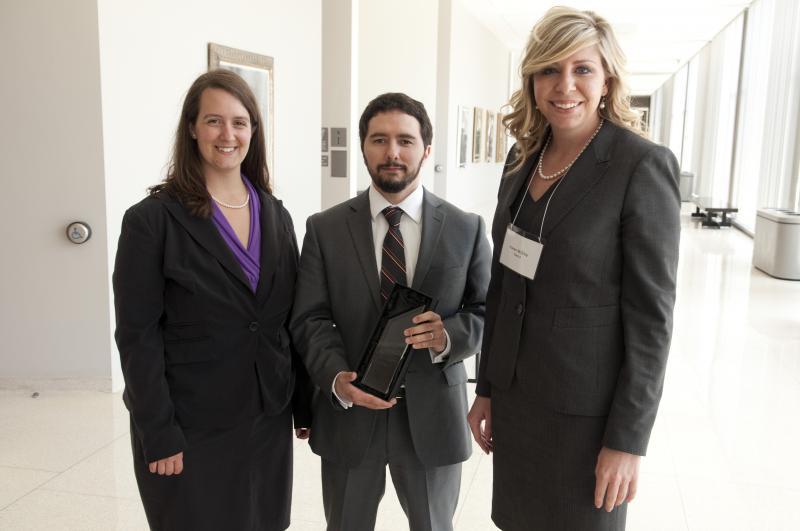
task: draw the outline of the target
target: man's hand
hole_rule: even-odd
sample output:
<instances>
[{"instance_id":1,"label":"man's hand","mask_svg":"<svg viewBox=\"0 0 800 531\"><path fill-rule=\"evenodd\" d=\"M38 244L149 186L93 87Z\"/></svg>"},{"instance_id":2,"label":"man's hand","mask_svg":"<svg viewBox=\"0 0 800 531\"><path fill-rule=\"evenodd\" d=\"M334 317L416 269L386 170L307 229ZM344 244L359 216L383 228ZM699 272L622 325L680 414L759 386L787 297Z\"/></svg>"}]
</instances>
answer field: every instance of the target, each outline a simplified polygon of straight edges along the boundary
<instances>
[{"instance_id":1,"label":"man's hand","mask_svg":"<svg viewBox=\"0 0 800 531\"><path fill-rule=\"evenodd\" d=\"M608 513L625 501L630 502L634 499L637 489L640 460L640 456L603 447L599 454L596 469L595 507L599 509L603 506Z\"/></svg>"},{"instance_id":2,"label":"man's hand","mask_svg":"<svg viewBox=\"0 0 800 531\"><path fill-rule=\"evenodd\" d=\"M183 470L183 452L181 452L172 456L149 463L148 467L150 472L168 476L181 474Z\"/></svg>"},{"instance_id":3,"label":"man's hand","mask_svg":"<svg viewBox=\"0 0 800 531\"><path fill-rule=\"evenodd\" d=\"M337 375L334 381L334 387L337 395L342 399L351 402L355 405L377 410L392 408L396 403L396 399L392 398L389 402L380 399L359 389L350 383L355 380L357 376L356 372L342 372Z\"/></svg>"},{"instance_id":4,"label":"man's hand","mask_svg":"<svg viewBox=\"0 0 800 531\"><path fill-rule=\"evenodd\" d=\"M405 338L406 343L417 349L421 349L428 348L437 353L443 352L447 346L443 323L441 317L436 313L432 311L428 311L414 317L412 321L416 326L409 328L404 331Z\"/></svg>"},{"instance_id":5,"label":"man's hand","mask_svg":"<svg viewBox=\"0 0 800 531\"><path fill-rule=\"evenodd\" d=\"M493 450L492 437L491 408L491 399L477 395L467 417L468 424L476 442L487 455Z\"/></svg>"}]
</instances>

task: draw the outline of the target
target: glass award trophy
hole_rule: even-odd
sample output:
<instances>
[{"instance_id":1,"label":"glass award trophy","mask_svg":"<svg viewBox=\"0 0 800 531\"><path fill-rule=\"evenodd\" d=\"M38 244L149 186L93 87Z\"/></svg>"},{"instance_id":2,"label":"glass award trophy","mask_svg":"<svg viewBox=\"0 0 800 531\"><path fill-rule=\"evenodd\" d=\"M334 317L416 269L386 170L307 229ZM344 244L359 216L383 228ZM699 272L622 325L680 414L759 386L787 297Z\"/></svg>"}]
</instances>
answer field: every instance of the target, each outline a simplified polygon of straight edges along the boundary
<instances>
[{"instance_id":1,"label":"glass award trophy","mask_svg":"<svg viewBox=\"0 0 800 531\"><path fill-rule=\"evenodd\" d=\"M353 384L364 391L385 400L389 400L394 397L403 381L410 357L411 346L405 343L404 330L416 325L412 322L413 317L431 309L432 298L408 287L396 284L384 306L381 317L373 332L357 370L358 376Z\"/></svg>"}]
</instances>

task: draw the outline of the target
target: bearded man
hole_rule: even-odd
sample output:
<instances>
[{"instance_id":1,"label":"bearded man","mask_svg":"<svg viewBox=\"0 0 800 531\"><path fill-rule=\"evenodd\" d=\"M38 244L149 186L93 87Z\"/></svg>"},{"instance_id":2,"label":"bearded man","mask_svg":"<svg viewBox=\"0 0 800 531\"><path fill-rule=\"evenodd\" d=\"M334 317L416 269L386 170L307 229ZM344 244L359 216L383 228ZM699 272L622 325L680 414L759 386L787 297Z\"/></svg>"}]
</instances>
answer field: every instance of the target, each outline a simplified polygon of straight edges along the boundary
<instances>
[{"instance_id":1,"label":"bearded man","mask_svg":"<svg viewBox=\"0 0 800 531\"><path fill-rule=\"evenodd\" d=\"M387 465L411 531L451 531L460 487L461 463L471 455L471 439L466 420L467 406L465 361L480 350L491 255L482 218L462 211L420 186L420 170L431 152L432 126L423 104L401 93L388 93L373 99L364 110L359 123L361 150L373 183L366 192L309 218L298 273L291 324L292 338L316 386L310 446L321 458L323 500L328 531L363 531L374 530L378 505L384 492ZM357 366L394 283L404 284L435 298L437 310L420 313L405 332L405 342L413 347L404 387L386 402L353 386Z\"/></svg>"}]
</instances>

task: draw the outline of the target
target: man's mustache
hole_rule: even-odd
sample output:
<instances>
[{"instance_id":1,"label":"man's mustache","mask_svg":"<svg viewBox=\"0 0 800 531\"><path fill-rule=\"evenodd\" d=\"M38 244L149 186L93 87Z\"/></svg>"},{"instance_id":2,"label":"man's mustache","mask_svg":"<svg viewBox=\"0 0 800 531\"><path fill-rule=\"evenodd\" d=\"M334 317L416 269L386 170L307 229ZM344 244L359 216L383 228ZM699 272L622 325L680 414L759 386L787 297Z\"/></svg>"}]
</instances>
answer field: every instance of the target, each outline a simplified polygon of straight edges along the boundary
<instances>
[{"instance_id":1,"label":"man's mustache","mask_svg":"<svg viewBox=\"0 0 800 531\"><path fill-rule=\"evenodd\" d=\"M394 163L396 164L381 164L376 167L378 171L386 169L398 169L407 170L407 166L402 164L398 164Z\"/></svg>"}]
</instances>

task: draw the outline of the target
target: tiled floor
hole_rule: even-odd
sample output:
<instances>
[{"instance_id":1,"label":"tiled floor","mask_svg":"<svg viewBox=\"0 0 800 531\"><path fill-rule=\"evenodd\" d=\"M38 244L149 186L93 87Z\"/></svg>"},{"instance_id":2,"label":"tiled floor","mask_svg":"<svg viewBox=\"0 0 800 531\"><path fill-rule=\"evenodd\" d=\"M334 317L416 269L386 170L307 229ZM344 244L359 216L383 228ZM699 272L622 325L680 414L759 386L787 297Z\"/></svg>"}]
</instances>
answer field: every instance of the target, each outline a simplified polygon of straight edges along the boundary
<instances>
[{"instance_id":1,"label":"tiled floor","mask_svg":"<svg viewBox=\"0 0 800 531\"><path fill-rule=\"evenodd\" d=\"M800 282L778 281L750 268L752 241L734 230L713 231L700 229L686 216L682 241L679 291L672 351L661 409L643 469L639 496L630 507L628 530L670 530L800 530L800 354ZM127 415L119 395L85 392L42 392L38 399L23 391L0 391L0 530L82 530L147 529L131 471ZM478 452L465 464L456 530L495 530L490 521L491 459ZM319 482L319 462L304 443L296 442L293 530L320 530L324 528ZM377 527L384 531L408 529L389 480Z\"/></svg>"}]
</instances>

